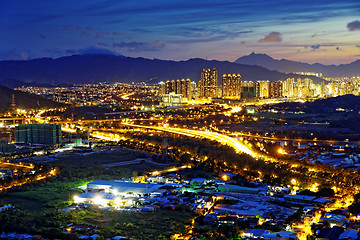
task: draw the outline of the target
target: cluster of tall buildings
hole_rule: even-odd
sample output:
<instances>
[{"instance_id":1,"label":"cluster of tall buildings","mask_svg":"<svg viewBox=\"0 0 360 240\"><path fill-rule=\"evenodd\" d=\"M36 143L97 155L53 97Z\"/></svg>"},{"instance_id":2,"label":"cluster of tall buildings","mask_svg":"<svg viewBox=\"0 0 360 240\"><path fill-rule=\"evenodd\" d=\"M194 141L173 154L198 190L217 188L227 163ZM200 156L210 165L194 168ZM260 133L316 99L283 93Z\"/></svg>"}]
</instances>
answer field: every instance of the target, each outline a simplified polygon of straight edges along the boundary
<instances>
[{"instance_id":1,"label":"cluster of tall buildings","mask_svg":"<svg viewBox=\"0 0 360 240\"><path fill-rule=\"evenodd\" d=\"M299 78L296 81L294 78L290 78L283 82L283 97L333 97L342 95L349 94L359 95L359 83L354 81L336 81L338 82L333 81L325 83L325 80L319 84L315 84L311 79L307 78L303 79Z\"/></svg>"},{"instance_id":2,"label":"cluster of tall buildings","mask_svg":"<svg viewBox=\"0 0 360 240\"><path fill-rule=\"evenodd\" d=\"M167 80L169 81L159 83L159 93L163 98L164 102L176 104L193 99L208 99L212 98L235 99L262 98L260 99L273 98L279 98L286 97L290 98L315 97L329 97L350 94L359 95L359 83L352 81L340 81L336 82L332 81L327 83L324 81L320 84L315 84L311 78L297 78L299 79L290 78L284 81L280 81L271 82L267 80L260 80L255 82L251 81L242 81L241 74L223 74L220 87L218 85L218 71L215 69L202 69L201 76L197 88L195 83L188 79ZM309 73L305 75L320 76L320 73L309 74Z\"/></svg>"},{"instance_id":3,"label":"cluster of tall buildings","mask_svg":"<svg viewBox=\"0 0 360 240\"><path fill-rule=\"evenodd\" d=\"M165 94L175 93L176 94L181 94L183 98L190 99L192 98L193 92L195 89L196 83L191 81L188 77L187 79L168 80L164 83L165 82L160 82L159 85L159 93L161 96Z\"/></svg>"}]
</instances>

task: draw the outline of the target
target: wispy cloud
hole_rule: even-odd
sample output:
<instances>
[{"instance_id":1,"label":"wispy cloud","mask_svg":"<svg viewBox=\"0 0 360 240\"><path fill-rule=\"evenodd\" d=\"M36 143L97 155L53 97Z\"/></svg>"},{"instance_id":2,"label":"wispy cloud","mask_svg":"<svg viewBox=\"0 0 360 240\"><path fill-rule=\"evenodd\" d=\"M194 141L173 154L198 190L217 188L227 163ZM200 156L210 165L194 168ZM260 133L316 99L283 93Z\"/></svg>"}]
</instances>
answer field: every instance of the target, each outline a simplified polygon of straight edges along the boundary
<instances>
[{"instance_id":1,"label":"wispy cloud","mask_svg":"<svg viewBox=\"0 0 360 240\"><path fill-rule=\"evenodd\" d=\"M29 60L30 58L30 53L26 51L22 51L15 48L13 48L3 52L0 52L0 57L3 59L22 60Z\"/></svg>"},{"instance_id":2,"label":"wispy cloud","mask_svg":"<svg viewBox=\"0 0 360 240\"><path fill-rule=\"evenodd\" d=\"M281 34L278 32L272 32L270 33L263 38L258 41L260 42L280 42L282 41Z\"/></svg>"},{"instance_id":3,"label":"wispy cloud","mask_svg":"<svg viewBox=\"0 0 360 240\"><path fill-rule=\"evenodd\" d=\"M120 48L125 50L129 52L133 52L152 51L159 51L165 47L165 44L159 40L155 40L157 41L149 42L139 42L135 41L127 42L121 42L113 43L111 46L114 48Z\"/></svg>"},{"instance_id":4,"label":"wispy cloud","mask_svg":"<svg viewBox=\"0 0 360 240\"><path fill-rule=\"evenodd\" d=\"M68 49L62 52L65 53L66 55L70 55L81 54L79 55L88 54L99 54L116 55L120 55L116 52L105 48L97 48L99 47L90 46L90 47L78 49Z\"/></svg>"}]
</instances>

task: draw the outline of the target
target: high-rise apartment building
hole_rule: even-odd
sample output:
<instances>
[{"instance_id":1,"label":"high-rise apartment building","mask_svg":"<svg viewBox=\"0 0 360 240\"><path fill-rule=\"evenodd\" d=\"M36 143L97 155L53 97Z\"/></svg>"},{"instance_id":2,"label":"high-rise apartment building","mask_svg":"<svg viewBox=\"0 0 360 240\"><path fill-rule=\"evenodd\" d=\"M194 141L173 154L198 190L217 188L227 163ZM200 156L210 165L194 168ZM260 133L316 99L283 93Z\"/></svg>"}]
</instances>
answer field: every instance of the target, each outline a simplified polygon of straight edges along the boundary
<instances>
[{"instance_id":1,"label":"high-rise apartment building","mask_svg":"<svg viewBox=\"0 0 360 240\"><path fill-rule=\"evenodd\" d=\"M224 74L222 78L222 97L225 98L231 98L240 99L241 97L241 75L239 74Z\"/></svg>"},{"instance_id":2,"label":"high-rise apartment building","mask_svg":"<svg viewBox=\"0 0 360 240\"><path fill-rule=\"evenodd\" d=\"M189 78L187 79L167 80L165 83L161 82L159 84L159 92L161 88L161 96L163 96L165 94L175 93L176 94L181 94L183 98L190 99L192 98L191 84L191 80Z\"/></svg>"},{"instance_id":3,"label":"high-rise apartment building","mask_svg":"<svg viewBox=\"0 0 360 240\"><path fill-rule=\"evenodd\" d=\"M199 82L199 96L202 98L216 98L217 96L217 82L218 78L217 74L217 70L215 68L213 69L203 69L201 73L201 78Z\"/></svg>"},{"instance_id":4,"label":"high-rise apartment building","mask_svg":"<svg viewBox=\"0 0 360 240\"><path fill-rule=\"evenodd\" d=\"M269 85L269 97L272 98L279 98L283 97L283 85L282 81L277 81L275 82L270 82Z\"/></svg>"},{"instance_id":5,"label":"high-rise apartment building","mask_svg":"<svg viewBox=\"0 0 360 240\"><path fill-rule=\"evenodd\" d=\"M164 93L165 95L165 83L161 81L161 82L158 83L159 89L158 94L160 95L158 96L163 96Z\"/></svg>"},{"instance_id":6,"label":"high-rise apartment building","mask_svg":"<svg viewBox=\"0 0 360 240\"><path fill-rule=\"evenodd\" d=\"M287 80L283 82L283 96L288 97L293 97L294 95L295 87L295 83L294 78L288 78Z\"/></svg>"},{"instance_id":7,"label":"high-rise apartment building","mask_svg":"<svg viewBox=\"0 0 360 240\"><path fill-rule=\"evenodd\" d=\"M269 98L269 93L270 83L267 79L267 81L257 81L256 84L257 97L260 98Z\"/></svg>"}]
</instances>

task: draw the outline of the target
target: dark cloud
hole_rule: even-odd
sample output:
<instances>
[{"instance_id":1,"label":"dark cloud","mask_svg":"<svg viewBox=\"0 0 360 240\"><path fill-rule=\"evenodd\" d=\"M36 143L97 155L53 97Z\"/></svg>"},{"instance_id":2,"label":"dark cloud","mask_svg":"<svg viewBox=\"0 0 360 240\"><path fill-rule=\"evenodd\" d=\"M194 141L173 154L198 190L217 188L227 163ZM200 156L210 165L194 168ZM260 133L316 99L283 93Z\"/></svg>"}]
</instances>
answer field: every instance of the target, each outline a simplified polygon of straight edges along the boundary
<instances>
[{"instance_id":1,"label":"dark cloud","mask_svg":"<svg viewBox=\"0 0 360 240\"><path fill-rule=\"evenodd\" d=\"M72 32L73 30L73 26L71 25L63 25L62 31L67 32Z\"/></svg>"},{"instance_id":2,"label":"dark cloud","mask_svg":"<svg viewBox=\"0 0 360 240\"><path fill-rule=\"evenodd\" d=\"M282 41L281 34L278 32L272 32L270 33L266 36L263 38L258 41L260 42L280 42Z\"/></svg>"},{"instance_id":3,"label":"dark cloud","mask_svg":"<svg viewBox=\"0 0 360 240\"><path fill-rule=\"evenodd\" d=\"M77 54L81 55L88 54L99 54L116 55L120 55L116 52L108 49L95 47L93 46L91 46L86 48L80 49L69 49L65 51L65 54L69 55L73 55Z\"/></svg>"},{"instance_id":4,"label":"dark cloud","mask_svg":"<svg viewBox=\"0 0 360 240\"><path fill-rule=\"evenodd\" d=\"M349 31L353 31L360 30L360 21L356 20L354 21L353 21L347 24L347 27Z\"/></svg>"},{"instance_id":5,"label":"dark cloud","mask_svg":"<svg viewBox=\"0 0 360 240\"><path fill-rule=\"evenodd\" d=\"M336 50L340 50L340 47L336 47Z\"/></svg>"},{"instance_id":6,"label":"dark cloud","mask_svg":"<svg viewBox=\"0 0 360 240\"><path fill-rule=\"evenodd\" d=\"M311 45L310 47L312 50L316 50L320 48L320 44L315 44L317 45Z\"/></svg>"},{"instance_id":7,"label":"dark cloud","mask_svg":"<svg viewBox=\"0 0 360 240\"><path fill-rule=\"evenodd\" d=\"M106 47L108 48L112 46L111 45L106 43L100 42L96 44L99 46Z\"/></svg>"},{"instance_id":8,"label":"dark cloud","mask_svg":"<svg viewBox=\"0 0 360 240\"><path fill-rule=\"evenodd\" d=\"M91 36L91 33L84 31L83 31L79 34L82 36L87 38Z\"/></svg>"},{"instance_id":9,"label":"dark cloud","mask_svg":"<svg viewBox=\"0 0 360 240\"><path fill-rule=\"evenodd\" d=\"M360 44L355 44L356 47L360 48Z\"/></svg>"},{"instance_id":10,"label":"dark cloud","mask_svg":"<svg viewBox=\"0 0 360 240\"><path fill-rule=\"evenodd\" d=\"M165 46L165 44L159 40L155 40L157 41L149 42L139 42L135 41L127 42L122 42L114 43L113 42L112 47L116 48L120 48L124 49L129 52L133 52L150 51L158 51L164 48Z\"/></svg>"},{"instance_id":11,"label":"dark cloud","mask_svg":"<svg viewBox=\"0 0 360 240\"><path fill-rule=\"evenodd\" d=\"M111 35L110 34L110 32L106 32L106 31L101 30L97 32L95 36L97 38L107 36Z\"/></svg>"},{"instance_id":12,"label":"dark cloud","mask_svg":"<svg viewBox=\"0 0 360 240\"><path fill-rule=\"evenodd\" d=\"M43 34L39 34L39 36L40 38L45 40L46 39L48 38Z\"/></svg>"}]
</instances>

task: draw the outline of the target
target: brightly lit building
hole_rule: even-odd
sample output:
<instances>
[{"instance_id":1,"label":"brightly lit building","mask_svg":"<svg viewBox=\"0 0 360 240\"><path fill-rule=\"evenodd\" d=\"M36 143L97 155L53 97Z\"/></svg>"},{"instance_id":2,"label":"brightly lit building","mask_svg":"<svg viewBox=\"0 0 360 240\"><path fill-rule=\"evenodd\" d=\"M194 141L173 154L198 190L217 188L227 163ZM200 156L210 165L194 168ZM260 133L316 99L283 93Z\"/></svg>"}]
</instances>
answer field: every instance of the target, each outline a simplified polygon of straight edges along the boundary
<instances>
[{"instance_id":1,"label":"brightly lit building","mask_svg":"<svg viewBox=\"0 0 360 240\"><path fill-rule=\"evenodd\" d=\"M239 74L224 74L222 77L222 98L226 98L239 99L241 98L241 75Z\"/></svg>"},{"instance_id":2,"label":"brightly lit building","mask_svg":"<svg viewBox=\"0 0 360 240\"><path fill-rule=\"evenodd\" d=\"M216 98L217 96L217 89L218 83L217 85L218 79L218 73L216 69L215 68L213 69L203 69L201 73L201 78L199 82L199 97L202 98Z\"/></svg>"},{"instance_id":3,"label":"brightly lit building","mask_svg":"<svg viewBox=\"0 0 360 240\"><path fill-rule=\"evenodd\" d=\"M294 91L295 87L294 78L289 78L283 82L283 96L288 97L294 97Z\"/></svg>"},{"instance_id":4,"label":"brightly lit building","mask_svg":"<svg viewBox=\"0 0 360 240\"><path fill-rule=\"evenodd\" d=\"M163 94L162 98L162 102L164 106L168 107L169 106L177 106L182 104L182 95L180 94L176 94L173 92L172 92L168 94Z\"/></svg>"},{"instance_id":5,"label":"brightly lit building","mask_svg":"<svg viewBox=\"0 0 360 240\"><path fill-rule=\"evenodd\" d=\"M155 195L160 195L167 190L159 189L164 185L145 183L127 182L119 181L99 180L95 180L95 181L88 183L86 187L87 192L81 194L77 196L74 196L75 203L89 203L97 205L106 206L114 206L118 207L125 206L136 206L136 205L141 197Z\"/></svg>"},{"instance_id":6,"label":"brightly lit building","mask_svg":"<svg viewBox=\"0 0 360 240\"><path fill-rule=\"evenodd\" d=\"M159 93L158 91L159 95L159 96L163 96L164 93L165 95L165 83L161 81L161 82L158 83L159 89Z\"/></svg>"},{"instance_id":7,"label":"brightly lit building","mask_svg":"<svg viewBox=\"0 0 360 240\"><path fill-rule=\"evenodd\" d=\"M269 85L269 97L272 98L281 98L283 95L283 85L281 81L277 81L275 82L270 82Z\"/></svg>"},{"instance_id":8,"label":"brightly lit building","mask_svg":"<svg viewBox=\"0 0 360 240\"><path fill-rule=\"evenodd\" d=\"M322 77L322 73L310 72L294 72L294 74L302 75L309 76L314 76L322 78L320 77Z\"/></svg>"},{"instance_id":9,"label":"brightly lit building","mask_svg":"<svg viewBox=\"0 0 360 240\"><path fill-rule=\"evenodd\" d=\"M257 81L256 83L257 97L260 98L269 98L269 95L270 83L267 79L266 81Z\"/></svg>"},{"instance_id":10,"label":"brightly lit building","mask_svg":"<svg viewBox=\"0 0 360 240\"><path fill-rule=\"evenodd\" d=\"M197 91L196 82L192 81L190 85L191 90L191 94L192 98L197 98L198 96L197 95Z\"/></svg>"},{"instance_id":11,"label":"brightly lit building","mask_svg":"<svg viewBox=\"0 0 360 240\"><path fill-rule=\"evenodd\" d=\"M159 93L162 97L163 96L166 94L174 93L177 94L181 94L183 99L190 100L192 97L192 92L191 81L188 77L187 79L168 80L164 83L165 82L160 82L159 85Z\"/></svg>"}]
</instances>

